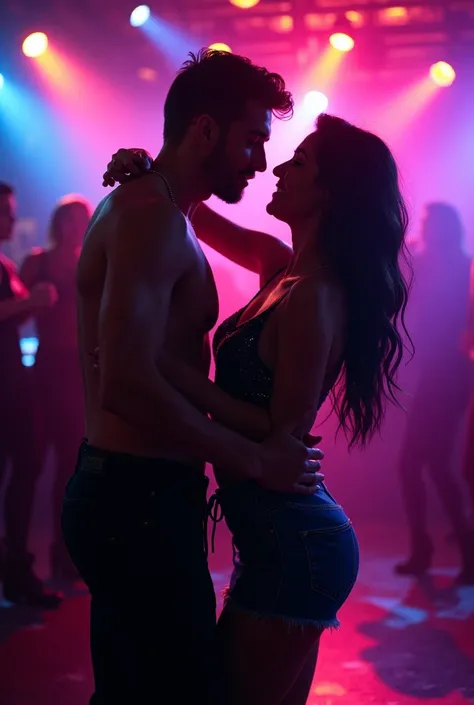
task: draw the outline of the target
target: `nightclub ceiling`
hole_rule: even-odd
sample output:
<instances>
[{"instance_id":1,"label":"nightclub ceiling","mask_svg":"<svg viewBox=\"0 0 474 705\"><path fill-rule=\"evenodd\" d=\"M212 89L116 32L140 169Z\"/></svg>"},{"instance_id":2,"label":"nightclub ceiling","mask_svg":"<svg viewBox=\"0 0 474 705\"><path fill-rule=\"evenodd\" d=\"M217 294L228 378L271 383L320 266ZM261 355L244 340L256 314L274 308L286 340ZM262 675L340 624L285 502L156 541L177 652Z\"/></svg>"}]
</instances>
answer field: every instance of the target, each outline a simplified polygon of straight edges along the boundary
<instances>
[{"instance_id":1,"label":"nightclub ceiling","mask_svg":"<svg viewBox=\"0 0 474 705\"><path fill-rule=\"evenodd\" d=\"M441 60L474 66L474 0L412 0L408 2L362 0L220 0L147 0L153 15L194 43L191 49L214 42L225 42L235 51L262 60L276 56L283 57L297 67L307 65L327 43L328 37L332 32L345 32L354 37L359 55L359 71L402 71ZM21 41L28 32L41 29L51 34L60 30L63 34L72 33L86 44L93 33L100 36L104 53L108 50L116 54L120 47L130 56L131 47L137 47L146 63L145 48L138 48L139 33L130 26L129 17L136 3L125 0L3 0L3 14L0 30L3 36L7 29L8 43Z\"/></svg>"}]
</instances>

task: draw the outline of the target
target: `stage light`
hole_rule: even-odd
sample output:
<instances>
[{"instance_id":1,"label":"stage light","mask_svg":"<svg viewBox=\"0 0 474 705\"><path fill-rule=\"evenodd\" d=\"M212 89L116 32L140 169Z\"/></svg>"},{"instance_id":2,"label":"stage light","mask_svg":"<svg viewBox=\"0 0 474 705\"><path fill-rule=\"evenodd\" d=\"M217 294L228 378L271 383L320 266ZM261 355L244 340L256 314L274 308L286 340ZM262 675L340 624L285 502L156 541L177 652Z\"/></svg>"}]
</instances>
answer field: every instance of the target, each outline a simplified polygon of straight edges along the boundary
<instances>
[{"instance_id":1,"label":"stage light","mask_svg":"<svg viewBox=\"0 0 474 705\"><path fill-rule=\"evenodd\" d=\"M154 69L147 67L143 67L137 70L137 74L140 79L144 81L151 82L155 81L157 78L157 73Z\"/></svg>"},{"instance_id":2,"label":"stage light","mask_svg":"<svg viewBox=\"0 0 474 705\"><path fill-rule=\"evenodd\" d=\"M219 51L230 53L232 53L232 50L230 46L224 43L218 42L209 45L209 49Z\"/></svg>"},{"instance_id":3,"label":"stage light","mask_svg":"<svg viewBox=\"0 0 474 705\"><path fill-rule=\"evenodd\" d=\"M27 367L31 367L34 366L35 362L35 357L32 355L23 355L22 358L22 362L23 366Z\"/></svg>"},{"instance_id":4,"label":"stage light","mask_svg":"<svg viewBox=\"0 0 474 705\"><path fill-rule=\"evenodd\" d=\"M332 47L337 50L341 52L348 52L352 50L355 43L352 37L344 33L339 32L331 35L329 41Z\"/></svg>"},{"instance_id":5,"label":"stage light","mask_svg":"<svg viewBox=\"0 0 474 705\"><path fill-rule=\"evenodd\" d=\"M3 87L4 83L4 78L2 74L0 72L0 91Z\"/></svg>"},{"instance_id":6,"label":"stage light","mask_svg":"<svg viewBox=\"0 0 474 705\"><path fill-rule=\"evenodd\" d=\"M355 27L359 27L363 26L364 22L364 16L361 12L352 10L345 13L345 18L349 21L351 25Z\"/></svg>"},{"instance_id":7,"label":"stage light","mask_svg":"<svg viewBox=\"0 0 474 705\"><path fill-rule=\"evenodd\" d=\"M402 24L406 23L408 16L408 12L407 8L403 7L388 7L380 11L380 17L383 24Z\"/></svg>"},{"instance_id":8,"label":"stage light","mask_svg":"<svg viewBox=\"0 0 474 705\"><path fill-rule=\"evenodd\" d=\"M145 24L148 20L150 16L150 8L146 5L140 5L133 10L130 16L130 23L132 27L139 27Z\"/></svg>"},{"instance_id":9,"label":"stage light","mask_svg":"<svg viewBox=\"0 0 474 705\"><path fill-rule=\"evenodd\" d=\"M278 33L287 33L292 31L294 26L293 17L290 15L283 15L270 19L269 24L270 29Z\"/></svg>"},{"instance_id":10,"label":"stage light","mask_svg":"<svg viewBox=\"0 0 474 705\"><path fill-rule=\"evenodd\" d=\"M22 48L24 55L30 58L36 58L44 54L48 47L48 40L47 35L42 32L36 32L31 34L23 41Z\"/></svg>"},{"instance_id":11,"label":"stage light","mask_svg":"<svg viewBox=\"0 0 474 705\"><path fill-rule=\"evenodd\" d=\"M260 0L229 0L230 3L236 7L240 8L241 9L249 9L255 6L259 3Z\"/></svg>"},{"instance_id":12,"label":"stage light","mask_svg":"<svg viewBox=\"0 0 474 705\"><path fill-rule=\"evenodd\" d=\"M441 87L448 87L454 82L456 75L455 71L449 63L441 61L432 65L430 69L430 76L432 81L437 85Z\"/></svg>"},{"instance_id":13,"label":"stage light","mask_svg":"<svg viewBox=\"0 0 474 705\"><path fill-rule=\"evenodd\" d=\"M305 112L313 118L315 118L319 115L327 110L328 106L328 99L326 95L321 92L317 91L309 91L304 98L303 105Z\"/></svg>"},{"instance_id":14,"label":"stage light","mask_svg":"<svg viewBox=\"0 0 474 705\"><path fill-rule=\"evenodd\" d=\"M20 342L20 346L22 355L22 362L24 366L28 367L32 367L35 363L35 357L37 352L38 346L38 339L31 337L29 338L21 338Z\"/></svg>"}]
</instances>

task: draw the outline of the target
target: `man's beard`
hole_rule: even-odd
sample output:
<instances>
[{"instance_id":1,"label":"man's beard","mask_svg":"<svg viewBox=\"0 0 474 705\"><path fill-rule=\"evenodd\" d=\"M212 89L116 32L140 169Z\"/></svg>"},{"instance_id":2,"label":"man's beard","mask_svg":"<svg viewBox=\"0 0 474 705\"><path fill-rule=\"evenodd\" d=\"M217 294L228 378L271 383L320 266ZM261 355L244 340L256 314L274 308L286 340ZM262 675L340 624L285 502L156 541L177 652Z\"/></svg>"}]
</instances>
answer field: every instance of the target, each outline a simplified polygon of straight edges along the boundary
<instances>
[{"instance_id":1,"label":"man's beard","mask_svg":"<svg viewBox=\"0 0 474 705\"><path fill-rule=\"evenodd\" d=\"M237 182L235 173L231 175L227 167L227 158L223 146L217 145L214 151L208 158L204 164L203 168L211 188L213 194L226 203L231 204L236 204L242 199L243 193L243 189Z\"/></svg>"},{"instance_id":2,"label":"man's beard","mask_svg":"<svg viewBox=\"0 0 474 705\"><path fill-rule=\"evenodd\" d=\"M242 200L243 196L243 189L239 190L235 185L226 185L223 182L219 187L214 190L214 195L224 202L228 204L237 204Z\"/></svg>"}]
</instances>

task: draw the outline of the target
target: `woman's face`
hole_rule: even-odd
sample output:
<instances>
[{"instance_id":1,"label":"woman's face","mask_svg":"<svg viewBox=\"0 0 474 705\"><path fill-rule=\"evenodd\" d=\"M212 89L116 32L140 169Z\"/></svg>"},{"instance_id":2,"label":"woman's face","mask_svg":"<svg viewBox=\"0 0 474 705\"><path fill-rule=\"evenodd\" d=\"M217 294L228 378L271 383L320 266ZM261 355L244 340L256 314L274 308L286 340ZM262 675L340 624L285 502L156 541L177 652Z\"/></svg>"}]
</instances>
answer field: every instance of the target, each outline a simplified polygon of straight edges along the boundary
<instances>
[{"instance_id":1,"label":"woman's face","mask_svg":"<svg viewBox=\"0 0 474 705\"><path fill-rule=\"evenodd\" d=\"M318 185L317 142L316 133L311 133L297 148L292 159L276 167L273 173L278 177L277 190L273 193L271 201L267 206L267 212L271 215L293 227L306 224L313 219L317 219L320 213L322 205L326 199L325 191Z\"/></svg>"}]
</instances>

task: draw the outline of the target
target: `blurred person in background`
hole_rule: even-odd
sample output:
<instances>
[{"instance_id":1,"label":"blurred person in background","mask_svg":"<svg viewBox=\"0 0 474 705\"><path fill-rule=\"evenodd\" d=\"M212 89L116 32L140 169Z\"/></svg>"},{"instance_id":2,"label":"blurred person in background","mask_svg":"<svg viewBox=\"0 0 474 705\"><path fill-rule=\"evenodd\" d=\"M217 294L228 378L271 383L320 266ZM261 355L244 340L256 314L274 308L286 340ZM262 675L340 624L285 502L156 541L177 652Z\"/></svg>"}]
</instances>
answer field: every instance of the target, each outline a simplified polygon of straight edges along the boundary
<instances>
[{"instance_id":1,"label":"blurred person in background","mask_svg":"<svg viewBox=\"0 0 474 705\"><path fill-rule=\"evenodd\" d=\"M470 290L468 324L463 343L463 348L469 361L470 393L469 407L468 411L463 460L463 475L468 486L470 495L472 518L474 524L474 260L471 265Z\"/></svg>"},{"instance_id":2,"label":"blurred person in background","mask_svg":"<svg viewBox=\"0 0 474 705\"><path fill-rule=\"evenodd\" d=\"M474 583L474 540L463 504L463 490L451 468L456 438L467 406L469 363L461 348L466 326L469 294L470 261L463 250L463 229L459 214L451 205L439 201L427 205L422 227L422 252L414 258L415 284L412 297L412 326L415 349L415 359L419 366L417 385L407 421L407 427L401 453L400 470L401 486L410 530L411 550L408 560L395 566L398 574L419 576L429 570L433 559L434 547L428 530L427 497L423 476L425 468L429 471L447 516L460 551L462 569L457 579L461 583Z\"/></svg>"},{"instance_id":3,"label":"blurred person in background","mask_svg":"<svg viewBox=\"0 0 474 705\"><path fill-rule=\"evenodd\" d=\"M61 601L60 595L46 590L33 569L34 556L28 552L28 539L35 498L36 483L41 470L37 453L33 399L28 369L23 366L19 336L19 325L32 315L52 308L56 300L55 287L40 280L28 291L18 276L14 263L0 253L0 485L3 481L9 460L11 464L11 472L4 498L5 539L0 549L0 578L3 582L4 597L14 603L26 603L35 607L56 608ZM16 219L16 205L13 187L0 182L0 243L7 242L12 238Z\"/></svg>"},{"instance_id":4,"label":"blurred person in background","mask_svg":"<svg viewBox=\"0 0 474 705\"><path fill-rule=\"evenodd\" d=\"M54 307L37 315L36 322L39 340L39 346L33 371L34 375L37 414L40 423L39 448L41 465L50 446L54 448L56 464L52 501L53 513L53 541L50 552L51 569L53 580L71 582L77 578L77 572L69 558L62 538L61 523L61 511L65 485L76 460L78 446L85 432L83 393L77 345L76 283L76 268L84 237L91 215L91 206L82 196L72 194L62 198L52 213L49 232L49 244L44 248L35 249L25 260L19 273L26 287L32 288L39 282L51 282L59 295Z\"/></svg>"}]
</instances>

